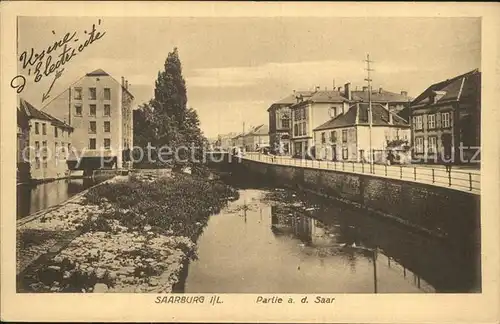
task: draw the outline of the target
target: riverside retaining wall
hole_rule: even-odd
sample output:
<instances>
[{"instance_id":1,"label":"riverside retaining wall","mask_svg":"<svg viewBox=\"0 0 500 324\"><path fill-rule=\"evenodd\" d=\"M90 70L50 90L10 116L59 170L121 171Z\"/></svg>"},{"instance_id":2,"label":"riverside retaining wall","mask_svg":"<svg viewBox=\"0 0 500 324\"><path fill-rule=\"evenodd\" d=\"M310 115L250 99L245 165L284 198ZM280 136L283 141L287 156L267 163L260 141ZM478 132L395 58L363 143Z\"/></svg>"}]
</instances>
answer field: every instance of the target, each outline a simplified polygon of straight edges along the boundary
<instances>
[{"instance_id":1,"label":"riverside retaining wall","mask_svg":"<svg viewBox=\"0 0 500 324\"><path fill-rule=\"evenodd\" d=\"M237 167L241 171L251 174L259 174L276 183L295 188L308 190L324 196L341 200L410 226L430 233L436 236L449 238L469 245L472 241L479 243L480 215L480 195L448 188L393 179L384 178L363 174L355 174L339 171L269 164L250 160L242 160Z\"/></svg>"}]
</instances>

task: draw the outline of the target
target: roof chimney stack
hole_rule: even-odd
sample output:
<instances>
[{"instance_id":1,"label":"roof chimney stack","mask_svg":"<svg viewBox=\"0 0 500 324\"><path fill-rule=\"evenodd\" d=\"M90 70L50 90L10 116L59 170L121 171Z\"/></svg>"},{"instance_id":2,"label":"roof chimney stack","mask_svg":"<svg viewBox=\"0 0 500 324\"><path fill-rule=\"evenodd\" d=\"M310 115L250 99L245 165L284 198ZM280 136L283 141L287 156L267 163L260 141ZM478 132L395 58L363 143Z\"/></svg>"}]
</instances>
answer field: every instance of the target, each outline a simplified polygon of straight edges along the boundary
<instances>
[{"instance_id":1,"label":"roof chimney stack","mask_svg":"<svg viewBox=\"0 0 500 324\"><path fill-rule=\"evenodd\" d=\"M352 100L352 95L350 87L350 83L346 83L344 86L344 95L348 100Z\"/></svg>"},{"instance_id":2,"label":"roof chimney stack","mask_svg":"<svg viewBox=\"0 0 500 324\"><path fill-rule=\"evenodd\" d=\"M333 77L332 84L332 88L334 91L336 87L335 86L335 80Z\"/></svg>"},{"instance_id":3,"label":"roof chimney stack","mask_svg":"<svg viewBox=\"0 0 500 324\"><path fill-rule=\"evenodd\" d=\"M123 75L121 78L121 83L123 87L125 83Z\"/></svg>"},{"instance_id":4,"label":"roof chimney stack","mask_svg":"<svg viewBox=\"0 0 500 324\"><path fill-rule=\"evenodd\" d=\"M363 92L367 92L368 90L368 86L363 86Z\"/></svg>"},{"instance_id":5,"label":"roof chimney stack","mask_svg":"<svg viewBox=\"0 0 500 324\"><path fill-rule=\"evenodd\" d=\"M315 92L321 91L320 90L320 86L316 86L315 88Z\"/></svg>"},{"instance_id":6,"label":"roof chimney stack","mask_svg":"<svg viewBox=\"0 0 500 324\"><path fill-rule=\"evenodd\" d=\"M125 80L125 89L129 90L128 89L128 80Z\"/></svg>"},{"instance_id":7,"label":"roof chimney stack","mask_svg":"<svg viewBox=\"0 0 500 324\"><path fill-rule=\"evenodd\" d=\"M382 93L383 89L381 86L379 89L379 93Z\"/></svg>"},{"instance_id":8,"label":"roof chimney stack","mask_svg":"<svg viewBox=\"0 0 500 324\"><path fill-rule=\"evenodd\" d=\"M408 95L407 91L401 91L401 95L407 97Z\"/></svg>"}]
</instances>

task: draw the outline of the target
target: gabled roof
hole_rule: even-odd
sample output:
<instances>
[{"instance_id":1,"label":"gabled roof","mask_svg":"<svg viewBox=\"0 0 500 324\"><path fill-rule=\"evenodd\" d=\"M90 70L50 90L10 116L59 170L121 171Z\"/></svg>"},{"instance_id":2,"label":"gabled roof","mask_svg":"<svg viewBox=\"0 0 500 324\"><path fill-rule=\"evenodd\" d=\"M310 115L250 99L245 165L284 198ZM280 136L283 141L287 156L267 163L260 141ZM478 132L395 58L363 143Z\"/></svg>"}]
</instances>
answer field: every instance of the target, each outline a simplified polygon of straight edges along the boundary
<instances>
[{"instance_id":1,"label":"gabled roof","mask_svg":"<svg viewBox=\"0 0 500 324\"><path fill-rule=\"evenodd\" d=\"M86 74L86 76L109 76L109 74L108 73L101 69L97 69L91 72Z\"/></svg>"},{"instance_id":2,"label":"gabled roof","mask_svg":"<svg viewBox=\"0 0 500 324\"><path fill-rule=\"evenodd\" d=\"M430 104L436 104L444 102L454 101L473 96L477 96L480 92L480 84L481 72L477 69L471 71L455 77L434 84L427 88L425 91L412 101L412 106L416 106ZM441 97L437 97L435 103L431 100L434 95L442 96Z\"/></svg>"},{"instance_id":3,"label":"gabled roof","mask_svg":"<svg viewBox=\"0 0 500 324\"><path fill-rule=\"evenodd\" d=\"M251 131L244 135L267 135L269 132L269 128L267 125L263 124L258 126L257 126L252 129Z\"/></svg>"},{"instance_id":4,"label":"gabled roof","mask_svg":"<svg viewBox=\"0 0 500 324\"><path fill-rule=\"evenodd\" d=\"M371 97L372 102L378 102L382 103L391 102L403 102L407 103L411 98L406 95L400 93L396 93L388 91L381 89L383 90L372 90ZM352 91L352 99L356 101L368 101L370 95L369 91Z\"/></svg>"},{"instance_id":5,"label":"gabled roof","mask_svg":"<svg viewBox=\"0 0 500 324\"><path fill-rule=\"evenodd\" d=\"M292 105L296 103L297 101L297 96L309 97L311 96L313 92L311 91L296 91L292 94L291 94L284 98L278 101L273 103L268 109L268 111L272 108L278 106L283 106Z\"/></svg>"},{"instance_id":6,"label":"gabled roof","mask_svg":"<svg viewBox=\"0 0 500 324\"><path fill-rule=\"evenodd\" d=\"M17 116L24 116L28 119L33 119L31 118L49 121L53 125L65 128L73 128L73 127L58 119L44 112L39 110L32 105L24 99L20 98L19 110L20 112Z\"/></svg>"},{"instance_id":7,"label":"gabled roof","mask_svg":"<svg viewBox=\"0 0 500 324\"><path fill-rule=\"evenodd\" d=\"M309 101L318 103L343 102L348 102L349 100L345 97L344 96L343 92L337 91L330 91L326 90L328 91L319 91L315 92L309 100Z\"/></svg>"},{"instance_id":8,"label":"gabled roof","mask_svg":"<svg viewBox=\"0 0 500 324\"><path fill-rule=\"evenodd\" d=\"M366 126L369 125L369 103L356 103L350 107L348 111L345 114L341 114L314 129L315 131L360 125ZM388 111L384 106L378 103L372 103L373 117L373 126L390 126L409 127L409 124L402 118L396 114ZM390 122L390 115L392 115L392 125Z\"/></svg>"}]
</instances>

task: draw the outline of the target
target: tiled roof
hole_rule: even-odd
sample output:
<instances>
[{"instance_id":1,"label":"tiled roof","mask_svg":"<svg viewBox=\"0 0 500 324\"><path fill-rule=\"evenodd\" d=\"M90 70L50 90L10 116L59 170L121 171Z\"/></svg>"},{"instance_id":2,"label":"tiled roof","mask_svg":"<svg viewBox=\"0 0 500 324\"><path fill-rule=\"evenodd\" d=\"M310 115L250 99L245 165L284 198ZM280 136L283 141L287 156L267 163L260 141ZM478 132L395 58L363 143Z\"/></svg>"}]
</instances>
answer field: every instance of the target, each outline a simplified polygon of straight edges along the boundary
<instances>
[{"instance_id":1,"label":"tiled roof","mask_svg":"<svg viewBox=\"0 0 500 324\"><path fill-rule=\"evenodd\" d=\"M24 115L29 119L33 118L43 120L50 121L52 125L68 128L72 128L73 127L60 120L44 112L39 110L32 105L24 99L20 98L20 107L19 107L23 115Z\"/></svg>"},{"instance_id":2,"label":"tiled roof","mask_svg":"<svg viewBox=\"0 0 500 324\"><path fill-rule=\"evenodd\" d=\"M257 126L254 128L248 133L245 135L267 135L269 132L269 127L266 125L262 124L262 125Z\"/></svg>"},{"instance_id":3,"label":"tiled roof","mask_svg":"<svg viewBox=\"0 0 500 324\"><path fill-rule=\"evenodd\" d=\"M466 73L434 84L429 87L412 102L412 106L430 104L431 102L431 98L438 92L442 91L445 94L440 98L435 99L439 99L434 103L438 103L458 100L472 96L477 96L480 90L480 82L481 74L478 69Z\"/></svg>"},{"instance_id":4,"label":"tiled roof","mask_svg":"<svg viewBox=\"0 0 500 324\"><path fill-rule=\"evenodd\" d=\"M350 101L345 97L343 96L343 92L337 91L316 91L318 92L314 93L310 99L311 102L323 103L336 102L345 102Z\"/></svg>"},{"instance_id":5,"label":"tiled roof","mask_svg":"<svg viewBox=\"0 0 500 324\"><path fill-rule=\"evenodd\" d=\"M350 108L347 112L336 117L319 126L314 130L321 130L361 125L369 125L369 103L356 103L350 107ZM408 123L402 118L396 114L390 113L383 105L376 103L372 103L373 115L373 126L392 126L409 127ZM392 114L393 123L389 123L389 114Z\"/></svg>"},{"instance_id":6,"label":"tiled roof","mask_svg":"<svg viewBox=\"0 0 500 324\"><path fill-rule=\"evenodd\" d=\"M91 72L86 74L88 76L109 76L109 74L103 70L102 69L98 69L96 70L95 70Z\"/></svg>"},{"instance_id":7,"label":"tiled roof","mask_svg":"<svg viewBox=\"0 0 500 324\"><path fill-rule=\"evenodd\" d=\"M371 98L372 102L379 102L383 103L390 102L407 102L411 99L406 95L400 93L396 93L388 91L381 89L383 90L372 90ZM353 100L368 101L369 99L369 91L352 91L352 96Z\"/></svg>"}]
</instances>

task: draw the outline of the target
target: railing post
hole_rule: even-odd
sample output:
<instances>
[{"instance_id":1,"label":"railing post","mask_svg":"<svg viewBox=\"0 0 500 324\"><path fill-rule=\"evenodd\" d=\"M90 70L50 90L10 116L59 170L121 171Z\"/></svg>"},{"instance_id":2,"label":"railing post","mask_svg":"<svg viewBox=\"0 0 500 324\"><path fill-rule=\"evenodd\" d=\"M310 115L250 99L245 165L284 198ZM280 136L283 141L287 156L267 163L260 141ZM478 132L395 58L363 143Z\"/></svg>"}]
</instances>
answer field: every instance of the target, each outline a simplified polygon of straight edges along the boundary
<instances>
[{"instance_id":1,"label":"railing post","mask_svg":"<svg viewBox=\"0 0 500 324\"><path fill-rule=\"evenodd\" d=\"M471 192L473 188L472 185L472 177L471 173L469 173L469 178L470 190Z\"/></svg>"},{"instance_id":2,"label":"railing post","mask_svg":"<svg viewBox=\"0 0 500 324\"><path fill-rule=\"evenodd\" d=\"M414 180L416 181L417 180L416 173L416 167L414 167Z\"/></svg>"},{"instance_id":3,"label":"railing post","mask_svg":"<svg viewBox=\"0 0 500 324\"><path fill-rule=\"evenodd\" d=\"M354 162L352 162L352 167L354 173L355 171Z\"/></svg>"},{"instance_id":4,"label":"railing post","mask_svg":"<svg viewBox=\"0 0 500 324\"><path fill-rule=\"evenodd\" d=\"M364 163L362 163L362 172L364 175Z\"/></svg>"},{"instance_id":5,"label":"railing post","mask_svg":"<svg viewBox=\"0 0 500 324\"><path fill-rule=\"evenodd\" d=\"M451 185L451 169L448 173L449 185L450 187Z\"/></svg>"},{"instance_id":6,"label":"railing post","mask_svg":"<svg viewBox=\"0 0 500 324\"><path fill-rule=\"evenodd\" d=\"M432 167L432 183L435 183L435 171Z\"/></svg>"},{"instance_id":7,"label":"railing post","mask_svg":"<svg viewBox=\"0 0 500 324\"><path fill-rule=\"evenodd\" d=\"M345 163L346 162L342 161L342 170L345 171Z\"/></svg>"},{"instance_id":8,"label":"railing post","mask_svg":"<svg viewBox=\"0 0 500 324\"><path fill-rule=\"evenodd\" d=\"M326 163L327 161L327 169L329 169L329 161L327 159Z\"/></svg>"},{"instance_id":9,"label":"railing post","mask_svg":"<svg viewBox=\"0 0 500 324\"><path fill-rule=\"evenodd\" d=\"M387 164L383 165L385 166L385 176L387 176Z\"/></svg>"},{"instance_id":10,"label":"railing post","mask_svg":"<svg viewBox=\"0 0 500 324\"><path fill-rule=\"evenodd\" d=\"M402 176L402 167L400 164L400 179L404 178Z\"/></svg>"}]
</instances>

